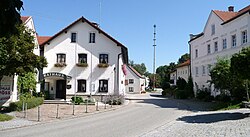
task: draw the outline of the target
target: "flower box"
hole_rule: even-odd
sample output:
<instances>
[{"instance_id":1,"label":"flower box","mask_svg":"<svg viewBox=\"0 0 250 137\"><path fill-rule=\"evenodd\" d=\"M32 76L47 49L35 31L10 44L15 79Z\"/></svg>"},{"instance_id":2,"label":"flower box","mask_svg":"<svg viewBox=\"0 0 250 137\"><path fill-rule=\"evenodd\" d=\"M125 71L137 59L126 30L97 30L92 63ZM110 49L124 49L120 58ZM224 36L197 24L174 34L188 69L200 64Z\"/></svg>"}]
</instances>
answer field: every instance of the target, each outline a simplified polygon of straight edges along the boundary
<instances>
[{"instance_id":1,"label":"flower box","mask_svg":"<svg viewBox=\"0 0 250 137\"><path fill-rule=\"evenodd\" d=\"M105 63L99 63L98 66L100 68L105 68L109 67L109 64Z\"/></svg>"},{"instance_id":2,"label":"flower box","mask_svg":"<svg viewBox=\"0 0 250 137\"><path fill-rule=\"evenodd\" d=\"M57 63L53 65L56 67L64 67L68 65L65 63Z\"/></svg>"},{"instance_id":3,"label":"flower box","mask_svg":"<svg viewBox=\"0 0 250 137\"><path fill-rule=\"evenodd\" d=\"M88 67L88 64L86 63L77 63L76 65L79 67Z\"/></svg>"}]
</instances>

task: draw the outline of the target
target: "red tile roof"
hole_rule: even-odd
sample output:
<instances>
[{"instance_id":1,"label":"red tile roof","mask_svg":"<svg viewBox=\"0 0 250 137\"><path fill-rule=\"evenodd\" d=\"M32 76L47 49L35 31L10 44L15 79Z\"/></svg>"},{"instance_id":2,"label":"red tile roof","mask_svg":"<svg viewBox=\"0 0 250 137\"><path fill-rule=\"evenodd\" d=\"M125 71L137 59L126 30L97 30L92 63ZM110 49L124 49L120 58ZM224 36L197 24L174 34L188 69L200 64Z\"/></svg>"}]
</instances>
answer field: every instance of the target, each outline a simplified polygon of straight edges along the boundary
<instances>
[{"instance_id":1,"label":"red tile roof","mask_svg":"<svg viewBox=\"0 0 250 137\"><path fill-rule=\"evenodd\" d=\"M24 23L32 16L21 16L21 19L23 23Z\"/></svg>"},{"instance_id":2,"label":"red tile roof","mask_svg":"<svg viewBox=\"0 0 250 137\"><path fill-rule=\"evenodd\" d=\"M50 36L37 36L39 46L40 45L41 45L49 39L52 37Z\"/></svg>"},{"instance_id":3,"label":"red tile roof","mask_svg":"<svg viewBox=\"0 0 250 137\"><path fill-rule=\"evenodd\" d=\"M213 11L217 16L223 20L223 22L224 22L234 17L237 13L237 12L222 11L217 10L213 10Z\"/></svg>"},{"instance_id":4,"label":"red tile roof","mask_svg":"<svg viewBox=\"0 0 250 137\"><path fill-rule=\"evenodd\" d=\"M178 65L175 67L177 68L190 65L190 59L186 61L185 62Z\"/></svg>"},{"instance_id":5,"label":"red tile roof","mask_svg":"<svg viewBox=\"0 0 250 137\"><path fill-rule=\"evenodd\" d=\"M217 16L223 20L223 21L222 25L227 23L235 19L248 12L250 12L250 5L248 6L247 6L244 8L238 11L239 12L225 11L213 10L213 11Z\"/></svg>"},{"instance_id":6,"label":"red tile roof","mask_svg":"<svg viewBox=\"0 0 250 137\"><path fill-rule=\"evenodd\" d=\"M129 69L133 71L138 77L143 78L145 77L141 76L141 74L135 70L132 66L128 65L127 65Z\"/></svg>"}]
</instances>

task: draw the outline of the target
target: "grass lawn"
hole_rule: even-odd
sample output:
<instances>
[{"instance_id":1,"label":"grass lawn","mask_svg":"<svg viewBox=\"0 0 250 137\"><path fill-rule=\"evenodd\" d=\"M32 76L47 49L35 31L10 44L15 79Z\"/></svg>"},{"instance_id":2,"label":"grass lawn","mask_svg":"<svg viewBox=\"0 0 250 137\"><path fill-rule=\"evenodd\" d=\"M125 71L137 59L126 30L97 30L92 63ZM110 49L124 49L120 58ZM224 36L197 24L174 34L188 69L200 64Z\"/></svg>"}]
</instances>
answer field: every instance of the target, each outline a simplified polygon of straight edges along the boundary
<instances>
[{"instance_id":1,"label":"grass lawn","mask_svg":"<svg viewBox=\"0 0 250 137\"><path fill-rule=\"evenodd\" d=\"M4 121L8 121L14 118L12 117L14 116L11 116L4 114L0 114L0 122Z\"/></svg>"},{"instance_id":2,"label":"grass lawn","mask_svg":"<svg viewBox=\"0 0 250 137\"><path fill-rule=\"evenodd\" d=\"M213 106L212 110L226 110L237 109L241 108L242 104L242 103L228 102L218 102Z\"/></svg>"}]
</instances>

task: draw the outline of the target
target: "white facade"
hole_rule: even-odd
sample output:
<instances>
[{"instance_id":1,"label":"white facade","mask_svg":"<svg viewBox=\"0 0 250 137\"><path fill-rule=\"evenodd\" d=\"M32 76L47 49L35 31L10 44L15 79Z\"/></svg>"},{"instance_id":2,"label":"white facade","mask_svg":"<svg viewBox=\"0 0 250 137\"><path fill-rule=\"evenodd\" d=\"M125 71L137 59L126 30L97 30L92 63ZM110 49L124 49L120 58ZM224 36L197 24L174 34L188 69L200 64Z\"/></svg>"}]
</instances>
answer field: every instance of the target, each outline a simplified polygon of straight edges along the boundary
<instances>
[{"instance_id":1,"label":"white facade","mask_svg":"<svg viewBox=\"0 0 250 137\"><path fill-rule=\"evenodd\" d=\"M190 60L186 61L185 62L178 65L177 66L175 70L170 73L170 79L173 83L172 84L176 85L176 83L179 77L185 79L186 82L188 82L188 79L190 75Z\"/></svg>"},{"instance_id":2,"label":"white facade","mask_svg":"<svg viewBox=\"0 0 250 137\"><path fill-rule=\"evenodd\" d=\"M45 82L45 90L49 90L50 95L54 98L69 98L75 94L78 95L100 95L121 94L125 94L125 75L122 69L122 65L126 63L127 57L127 48L122 45L97 27L84 18L82 17L46 41L44 44L40 45L43 49L43 53L45 58L47 59L48 65L43 71ZM107 61L108 66L104 68L99 67L100 58L101 54L107 55ZM56 67L55 64L59 62L60 59L59 54L63 54L67 58L64 58L62 62L65 62L65 66L61 67ZM87 66L79 66L76 64L80 63L81 58L81 54L84 54L84 62ZM62 76L48 76L55 72L64 75ZM64 80L62 85L58 85L60 80ZM74 35L75 42L72 42L72 35ZM68 76L67 81L62 77ZM90 37L92 37L91 39L95 41L90 41ZM63 86L61 91L60 86Z\"/></svg>"},{"instance_id":3,"label":"white facade","mask_svg":"<svg viewBox=\"0 0 250 137\"><path fill-rule=\"evenodd\" d=\"M144 91L145 91L146 83L146 79L139 74L135 69L130 66L127 66L126 64L127 71L125 83L126 87L126 93L132 94L134 93L139 94Z\"/></svg>"},{"instance_id":4,"label":"white facade","mask_svg":"<svg viewBox=\"0 0 250 137\"><path fill-rule=\"evenodd\" d=\"M1 89L0 90L0 105L4 105L5 106L9 104L10 102L14 102L18 100L18 95L17 82L18 76L16 75L14 76L4 76L2 80L1 81L1 86L0 84ZM22 16L21 19L24 25L29 29L34 32L36 32L33 20L31 16ZM34 34L34 42L35 46L33 51L36 55L40 55L40 50L39 48L36 34ZM36 91L39 92L40 92L40 84L38 82L38 74L37 76L37 86Z\"/></svg>"},{"instance_id":5,"label":"white facade","mask_svg":"<svg viewBox=\"0 0 250 137\"><path fill-rule=\"evenodd\" d=\"M207 88L211 90L212 95L216 95L213 88L212 89L207 81L211 79L209 75L209 71L214 64L216 63L218 58L225 58L229 59L234 53L238 53L242 48L250 45L250 40L249 36L250 28L250 19L249 12L250 8L249 6L243 11L236 12L230 11L226 12L220 11L212 11L210 14L205 27L202 34L196 35L192 35L189 42L190 46L191 58L191 72L194 84L194 90L200 89ZM247 33L246 34L243 39L243 33Z\"/></svg>"}]
</instances>

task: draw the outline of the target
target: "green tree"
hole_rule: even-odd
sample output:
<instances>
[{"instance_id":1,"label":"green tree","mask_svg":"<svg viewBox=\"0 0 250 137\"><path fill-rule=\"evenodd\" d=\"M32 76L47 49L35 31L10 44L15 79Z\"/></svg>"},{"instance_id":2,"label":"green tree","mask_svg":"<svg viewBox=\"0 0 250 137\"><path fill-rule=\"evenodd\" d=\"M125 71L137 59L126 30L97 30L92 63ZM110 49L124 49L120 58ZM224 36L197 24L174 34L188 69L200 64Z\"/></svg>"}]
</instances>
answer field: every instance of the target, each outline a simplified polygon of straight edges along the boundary
<instances>
[{"instance_id":1,"label":"green tree","mask_svg":"<svg viewBox=\"0 0 250 137\"><path fill-rule=\"evenodd\" d=\"M190 59L190 54L186 53L185 54L181 56L178 60L177 64L179 64L183 63L189 59Z\"/></svg>"},{"instance_id":2,"label":"green tree","mask_svg":"<svg viewBox=\"0 0 250 137\"><path fill-rule=\"evenodd\" d=\"M20 75L22 75L21 76L29 72L34 72L35 68L40 69L46 66L47 62L45 58L34 54L33 51L35 46L34 42L34 38L32 34L33 32L22 25L18 26L17 27L19 34L17 35L11 35L9 38L3 37L0 38L0 82L3 76Z\"/></svg>"},{"instance_id":3,"label":"green tree","mask_svg":"<svg viewBox=\"0 0 250 137\"><path fill-rule=\"evenodd\" d=\"M214 68L212 68L210 72L211 79L210 83L215 85L214 86L215 88L220 90L221 92L225 92L230 89L230 83L232 82L230 70L230 60L222 59L218 59L218 60Z\"/></svg>"},{"instance_id":4,"label":"green tree","mask_svg":"<svg viewBox=\"0 0 250 137\"><path fill-rule=\"evenodd\" d=\"M193 80L191 76L189 76L187 84L185 89L189 97L194 97L194 92L193 87L194 89Z\"/></svg>"},{"instance_id":5,"label":"green tree","mask_svg":"<svg viewBox=\"0 0 250 137\"><path fill-rule=\"evenodd\" d=\"M240 53L237 53L232 56L231 61L231 69L232 73L236 75L238 78L243 80L244 82L245 87L247 95L247 99L249 102L248 84L249 86L250 76L250 47L246 48L243 48Z\"/></svg>"},{"instance_id":6,"label":"green tree","mask_svg":"<svg viewBox=\"0 0 250 137\"><path fill-rule=\"evenodd\" d=\"M24 76L19 76L18 79L17 83L19 91L20 92L21 92L25 93L30 92L32 96L34 90L35 92L36 90L36 74L32 72L29 72L23 75Z\"/></svg>"},{"instance_id":7,"label":"green tree","mask_svg":"<svg viewBox=\"0 0 250 137\"><path fill-rule=\"evenodd\" d=\"M170 75L171 71L172 71L174 70L176 65L174 64L176 63L173 62L169 63L169 65L159 66L156 70L156 74L160 75L159 76L159 79L158 80L160 84L160 87L168 87L168 84L170 80Z\"/></svg>"},{"instance_id":8,"label":"green tree","mask_svg":"<svg viewBox=\"0 0 250 137\"><path fill-rule=\"evenodd\" d=\"M4 37L8 37L7 38L14 34L18 34L19 32L17 28L16 29L16 25L20 25L22 23L20 18L20 11L23 5L23 2L20 0L1 0L0 3L0 38Z\"/></svg>"}]
</instances>

